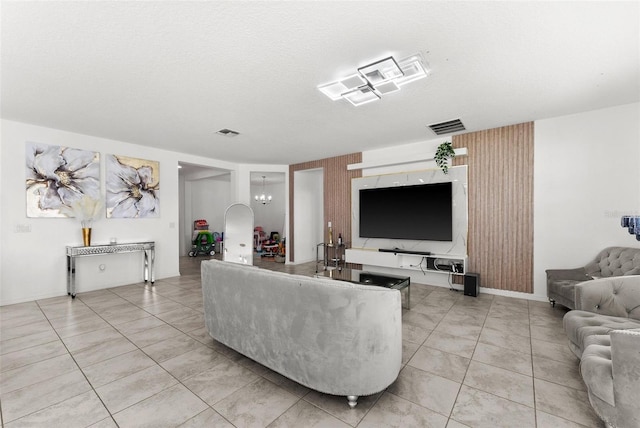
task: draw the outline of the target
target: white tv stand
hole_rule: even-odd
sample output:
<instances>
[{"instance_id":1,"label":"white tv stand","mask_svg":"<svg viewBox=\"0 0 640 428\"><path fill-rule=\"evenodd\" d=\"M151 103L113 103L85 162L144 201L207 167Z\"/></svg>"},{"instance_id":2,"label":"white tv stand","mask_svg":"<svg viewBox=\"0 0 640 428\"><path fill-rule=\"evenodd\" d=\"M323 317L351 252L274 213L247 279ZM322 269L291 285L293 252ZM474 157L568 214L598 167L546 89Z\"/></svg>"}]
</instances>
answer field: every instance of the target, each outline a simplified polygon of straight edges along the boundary
<instances>
[{"instance_id":1,"label":"white tv stand","mask_svg":"<svg viewBox=\"0 0 640 428\"><path fill-rule=\"evenodd\" d=\"M467 255L437 254L432 254L425 252L418 252L413 253L409 250L395 249L351 248L346 250L345 258L347 262L352 263L418 271L464 275L467 270Z\"/></svg>"}]
</instances>

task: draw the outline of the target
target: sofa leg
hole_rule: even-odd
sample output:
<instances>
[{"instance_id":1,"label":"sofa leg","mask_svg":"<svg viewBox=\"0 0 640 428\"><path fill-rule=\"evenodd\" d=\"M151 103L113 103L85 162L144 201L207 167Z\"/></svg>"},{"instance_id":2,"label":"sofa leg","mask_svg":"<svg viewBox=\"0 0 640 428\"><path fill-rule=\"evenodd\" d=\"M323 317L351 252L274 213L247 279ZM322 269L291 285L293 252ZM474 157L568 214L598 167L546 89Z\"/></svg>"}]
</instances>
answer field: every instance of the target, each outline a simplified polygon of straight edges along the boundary
<instances>
[{"instance_id":1,"label":"sofa leg","mask_svg":"<svg viewBox=\"0 0 640 428\"><path fill-rule=\"evenodd\" d=\"M348 403L350 408L355 408L357 404L358 396L352 395L348 395L350 396L347 396Z\"/></svg>"},{"instance_id":2,"label":"sofa leg","mask_svg":"<svg viewBox=\"0 0 640 428\"><path fill-rule=\"evenodd\" d=\"M554 309L556 302L554 299L549 299L549 302Z\"/></svg>"}]
</instances>

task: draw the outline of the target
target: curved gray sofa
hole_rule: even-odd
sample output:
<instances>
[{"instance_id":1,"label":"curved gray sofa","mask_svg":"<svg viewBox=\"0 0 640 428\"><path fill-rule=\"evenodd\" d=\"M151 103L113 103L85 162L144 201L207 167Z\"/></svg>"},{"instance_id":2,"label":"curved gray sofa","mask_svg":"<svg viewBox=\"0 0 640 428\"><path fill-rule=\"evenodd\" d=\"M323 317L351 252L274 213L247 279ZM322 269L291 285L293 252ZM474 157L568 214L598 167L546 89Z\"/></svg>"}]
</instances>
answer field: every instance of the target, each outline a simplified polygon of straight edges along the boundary
<instances>
[{"instance_id":1,"label":"curved gray sofa","mask_svg":"<svg viewBox=\"0 0 640 428\"><path fill-rule=\"evenodd\" d=\"M640 248L622 247L609 247L602 250L587 266L570 269L552 269L546 270L547 280L547 292L549 301L554 305L558 303L570 309L575 309L575 286L580 283L598 278L632 275L640 275Z\"/></svg>"},{"instance_id":2,"label":"curved gray sofa","mask_svg":"<svg viewBox=\"0 0 640 428\"><path fill-rule=\"evenodd\" d=\"M580 372L587 388L590 402L595 411L608 427L631 428L640 427L640 276L625 276L599 279L576 285L576 308L565 315L563 321L570 348L580 359Z\"/></svg>"},{"instance_id":3,"label":"curved gray sofa","mask_svg":"<svg viewBox=\"0 0 640 428\"><path fill-rule=\"evenodd\" d=\"M347 396L351 408L356 405L358 396L377 394L395 381L401 367L402 349L401 300L400 291L378 287L361 285L322 278L314 278L260 269L255 267L214 260L202 261L201 267L206 327L211 337L244 355L305 386L323 393Z\"/></svg>"}]
</instances>

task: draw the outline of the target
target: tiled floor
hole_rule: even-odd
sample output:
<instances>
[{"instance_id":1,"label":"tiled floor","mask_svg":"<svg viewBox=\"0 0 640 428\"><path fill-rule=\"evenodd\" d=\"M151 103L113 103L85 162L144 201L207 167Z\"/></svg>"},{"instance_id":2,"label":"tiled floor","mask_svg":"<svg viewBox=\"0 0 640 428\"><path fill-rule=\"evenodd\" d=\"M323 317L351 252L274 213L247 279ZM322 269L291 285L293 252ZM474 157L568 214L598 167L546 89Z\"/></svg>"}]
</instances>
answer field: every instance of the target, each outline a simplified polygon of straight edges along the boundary
<instances>
[{"instance_id":1,"label":"tiled floor","mask_svg":"<svg viewBox=\"0 0 640 428\"><path fill-rule=\"evenodd\" d=\"M360 399L357 408L350 410L344 397L327 396L298 385L210 339L205 331L199 269L202 257L181 260L182 276L158 281L154 287L137 284L79 294L74 301L67 296L1 307L1 354L0 393L3 427L176 427L349 427L602 427L588 402L575 357L569 352L562 328L563 309L551 309L547 303L484 295L474 298L442 288L412 283L411 309L403 312L403 368L397 381L382 393ZM311 275L315 272L315 264L292 266L262 260L263 267Z\"/></svg>"}]
</instances>

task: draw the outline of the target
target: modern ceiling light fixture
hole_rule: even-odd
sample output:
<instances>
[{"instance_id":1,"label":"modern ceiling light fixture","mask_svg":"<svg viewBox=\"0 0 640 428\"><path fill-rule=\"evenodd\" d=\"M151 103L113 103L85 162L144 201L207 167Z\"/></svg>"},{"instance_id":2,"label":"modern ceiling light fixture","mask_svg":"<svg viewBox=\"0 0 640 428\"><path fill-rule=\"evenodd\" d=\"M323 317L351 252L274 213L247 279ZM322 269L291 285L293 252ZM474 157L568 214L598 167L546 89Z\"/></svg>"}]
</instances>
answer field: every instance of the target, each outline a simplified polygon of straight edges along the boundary
<instances>
[{"instance_id":1,"label":"modern ceiling light fixture","mask_svg":"<svg viewBox=\"0 0 640 428\"><path fill-rule=\"evenodd\" d=\"M416 54L398 61L391 56L364 66L357 69L357 73L339 79L333 82L318 86L319 90L333 100L345 99L355 106L362 105L379 99L384 95L400 90L403 85L428 76L428 69L420 54Z\"/></svg>"},{"instance_id":2,"label":"modern ceiling light fixture","mask_svg":"<svg viewBox=\"0 0 640 428\"><path fill-rule=\"evenodd\" d=\"M265 181L266 177L262 176L263 183L262 184L262 193L259 195L255 195L254 200L264 205L269 204L272 200L272 196L270 195L266 195L265 190Z\"/></svg>"}]
</instances>

